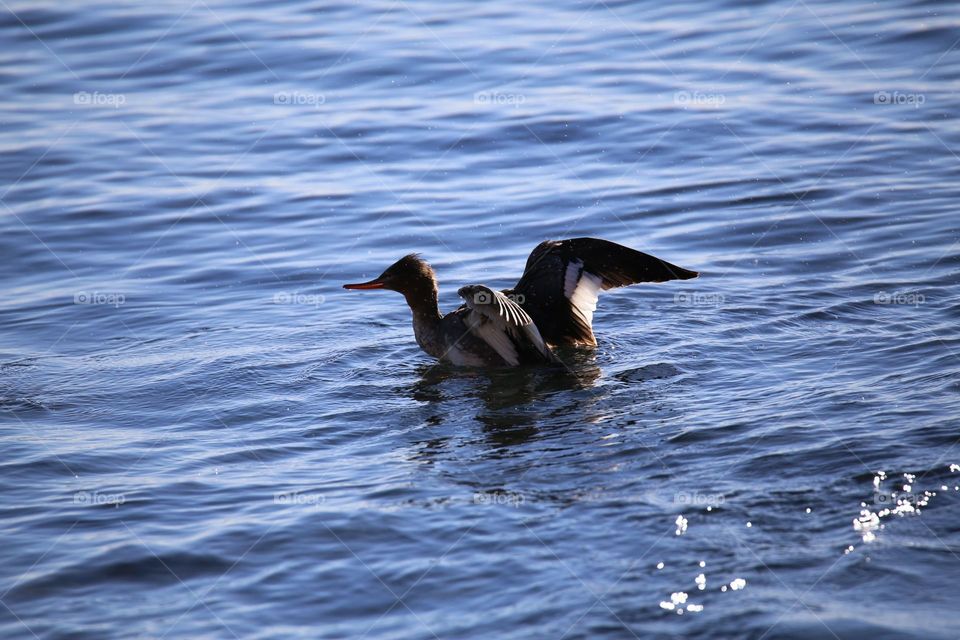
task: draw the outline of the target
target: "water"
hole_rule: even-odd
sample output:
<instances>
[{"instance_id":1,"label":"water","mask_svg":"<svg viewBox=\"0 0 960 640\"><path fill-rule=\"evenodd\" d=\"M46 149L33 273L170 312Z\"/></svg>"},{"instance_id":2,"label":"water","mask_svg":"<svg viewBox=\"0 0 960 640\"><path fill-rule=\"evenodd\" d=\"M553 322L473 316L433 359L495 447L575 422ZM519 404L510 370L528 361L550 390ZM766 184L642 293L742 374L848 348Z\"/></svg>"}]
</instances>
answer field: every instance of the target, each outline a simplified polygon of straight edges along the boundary
<instances>
[{"instance_id":1,"label":"water","mask_svg":"<svg viewBox=\"0 0 960 640\"><path fill-rule=\"evenodd\" d=\"M957 431L960 347L957 89L960 76L960 10L944 3L671 3L395 1L337 4L302 1L123 3L6 0L2 17L0 242L4 288L0 342L3 546L0 555L0 635L5 638L384 638L955 637L960 550ZM699 280L632 287L603 296L595 321L598 349L563 352L570 371L475 372L437 366L415 347L406 307L395 293L342 291L339 284L371 278L403 253L420 250L441 274L441 307L450 311L463 284L513 285L531 248L544 238L607 237L703 273Z\"/></svg>"}]
</instances>

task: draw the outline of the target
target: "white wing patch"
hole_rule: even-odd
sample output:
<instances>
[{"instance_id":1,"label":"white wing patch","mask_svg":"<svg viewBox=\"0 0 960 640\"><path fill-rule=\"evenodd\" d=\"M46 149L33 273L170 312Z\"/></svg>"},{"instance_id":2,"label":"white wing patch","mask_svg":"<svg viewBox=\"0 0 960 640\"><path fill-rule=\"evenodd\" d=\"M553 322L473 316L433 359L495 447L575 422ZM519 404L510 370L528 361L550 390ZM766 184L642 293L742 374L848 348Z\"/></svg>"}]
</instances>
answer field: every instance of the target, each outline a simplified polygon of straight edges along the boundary
<instances>
[{"instance_id":1,"label":"white wing patch","mask_svg":"<svg viewBox=\"0 0 960 640\"><path fill-rule=\"evenodd\" d=\"M585 323L588 328L592 328L592 321L603 282L600 277L583 270L583 263L579 261L572 261L567 268L564 283L564 294L569 299L574 313Z\"/></svg>"},{"instance_id":2,"label":"white wing patch","mask_svg":"<svg viewBox=\"0 0 960 640\"><path fill-rule=\"evenodd\" d=\"M579 282L583 267L583 261L575 260L569 263L565 272L564 285L564 294L567 299L571 299Z\"/></svg>"},{"instance_id":3,"label":"white wing patch","mask_svg":"<svg viewBox=\"0 0 960 640\"><path fill-rule=\"evenodd\" d=\"M471 332L482 339L500 355L509 366L519 366L519 356L513 343L506 332L505 327L491 321L486 317L476 311L471 311L468 321Z\"/></svg>"}]
</instances>

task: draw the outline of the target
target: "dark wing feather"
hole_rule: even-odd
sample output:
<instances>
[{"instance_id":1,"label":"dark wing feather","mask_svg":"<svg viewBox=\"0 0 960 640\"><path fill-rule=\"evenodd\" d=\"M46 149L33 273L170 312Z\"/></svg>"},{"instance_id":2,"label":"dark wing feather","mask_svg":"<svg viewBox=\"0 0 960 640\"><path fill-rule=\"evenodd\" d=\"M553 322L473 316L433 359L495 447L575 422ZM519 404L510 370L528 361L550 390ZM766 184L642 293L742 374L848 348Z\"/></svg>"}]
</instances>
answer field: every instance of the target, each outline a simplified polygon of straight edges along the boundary
<instances>
[{"instance_id":1,"label":"dark wing feather","mask_svg":"<svg viewBox=\"0 0 960 640\"><path fill-rule=\"evenodd\" d=\"M523 276L512 291L518 301L535 322L545 340L551 344L596 344L592 329L592 313L596 303L596 292L643 282L659 282L697 277L697 273L616 243L596 238L575 238L561 241L546 241L537 246L528 258Z\"/></svg>"}]
</instances>

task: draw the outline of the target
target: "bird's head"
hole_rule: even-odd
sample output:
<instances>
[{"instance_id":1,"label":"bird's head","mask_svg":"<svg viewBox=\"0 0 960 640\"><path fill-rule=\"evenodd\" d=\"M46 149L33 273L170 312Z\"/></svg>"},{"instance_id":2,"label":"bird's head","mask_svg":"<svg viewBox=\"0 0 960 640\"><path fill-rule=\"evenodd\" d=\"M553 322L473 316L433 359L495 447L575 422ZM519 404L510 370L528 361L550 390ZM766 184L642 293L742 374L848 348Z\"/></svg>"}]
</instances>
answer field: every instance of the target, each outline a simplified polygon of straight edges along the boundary
<instances>
[{"instance_id":1,"label":"bird's head","mask_svg":"<svg viewBox=\"0 0 960 640\"><path fill-rule=\"evenodd\" d=\"M346 289L362 290L377 289L388 289L402 293L410 301L418 301L423 299L436 301L437 287L435 273L430 265L416 254L410 254L398 260L384 271L376 278L367 282L342 285Z\"/></svg>"}]
</instances>

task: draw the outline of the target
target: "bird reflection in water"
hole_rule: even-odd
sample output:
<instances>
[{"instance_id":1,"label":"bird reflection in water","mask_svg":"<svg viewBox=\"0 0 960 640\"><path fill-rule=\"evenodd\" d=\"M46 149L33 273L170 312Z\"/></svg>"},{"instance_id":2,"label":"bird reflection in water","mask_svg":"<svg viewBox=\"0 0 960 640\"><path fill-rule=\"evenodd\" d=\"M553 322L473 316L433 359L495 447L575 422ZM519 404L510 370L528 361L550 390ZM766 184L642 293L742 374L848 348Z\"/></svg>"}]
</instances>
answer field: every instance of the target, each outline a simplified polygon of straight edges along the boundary
<instances>
[{"instance_id":1,"label":"bird reflection in water","mask_svg":"<svg viewBox=\"0 0 960 640\"><path fill-rule=\"evenodd\" d=\"M564 363L549 367L528 367L489 370L467 369L440 364L423 366L418 369L418 378L409 389L412 399L430 406L430 413L424 420L431 431L447 423L462 424L462 416L473 416L482 429L493 456L509 455L509 447L535 440L546 430L557 428L574 428L578 425L595 423L603 419L603 412L597 407L606 394L602 386L596 386L601 374L594 351L572 349L560 353ZM432 441L435 448L441 442Z\"/></svg>"}]
</instances>

